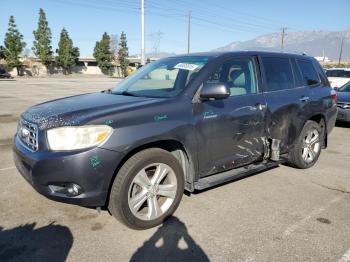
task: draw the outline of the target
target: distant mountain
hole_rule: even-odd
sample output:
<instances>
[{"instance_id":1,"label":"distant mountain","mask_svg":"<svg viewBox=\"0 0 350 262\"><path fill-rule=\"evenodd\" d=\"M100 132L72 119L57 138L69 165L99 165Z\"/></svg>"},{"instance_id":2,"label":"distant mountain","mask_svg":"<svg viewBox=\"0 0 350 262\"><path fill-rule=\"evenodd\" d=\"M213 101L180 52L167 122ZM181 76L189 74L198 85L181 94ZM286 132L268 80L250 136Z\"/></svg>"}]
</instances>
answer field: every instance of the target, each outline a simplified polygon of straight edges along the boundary
<instances>
[{"instance_id":1,"label":"distant mountain","mask_svg":"<svg viewBox=\"0 0 350 262\"><path fill-rule=\"evenodd\" d=\"M322 56L324 50L324 55L332 60L337 60L339 56L340 45L342 34L344 37L342 60L350 60L350 29L345 31L332 32L328 31L314 31L292 32L287 32L284 51L286 52L301 53L305 52L311 56ZM248 50L277 51L281 51L281 33L273 33L260 36L254 39L246 41L239 41L233 42L225 46L215 49L215 51L225 51Z\"/></svg>"}]
</instances>

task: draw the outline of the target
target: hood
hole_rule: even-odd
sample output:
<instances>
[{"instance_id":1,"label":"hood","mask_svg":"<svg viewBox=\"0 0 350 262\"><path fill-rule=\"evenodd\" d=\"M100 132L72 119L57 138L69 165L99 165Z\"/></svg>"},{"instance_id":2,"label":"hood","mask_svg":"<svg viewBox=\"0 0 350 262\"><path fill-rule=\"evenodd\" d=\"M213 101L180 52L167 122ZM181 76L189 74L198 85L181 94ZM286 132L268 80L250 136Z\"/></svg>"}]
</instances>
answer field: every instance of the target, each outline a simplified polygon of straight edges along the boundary
<instances>
[{"instance_id":1,"label":"hood","mask_svg":"<svg viewBox=\"0 0 350 262\"><path fill-rule=\"evenodd\" d=\"M337 101L342 102L346 102L350 103L350 92L337 92Z\"/></svg>"},{"instance_id":2,"label":"hood","mask_svg":"<svg viewBox=\"0 0 350 262\"><path fill-rule=\"evenodd\" d=\"M91 93L89 94L85 94L58 99L39 104L29 108L28 110L21 115L22 118L30 122L38 125L40 129L45 129L62 126L77 125L91 120L97 117L103 116L120 111L155 103L160 101L163 99L154 98L138 97L117 95L105 93Z\"/></svg>"}]
</instances>

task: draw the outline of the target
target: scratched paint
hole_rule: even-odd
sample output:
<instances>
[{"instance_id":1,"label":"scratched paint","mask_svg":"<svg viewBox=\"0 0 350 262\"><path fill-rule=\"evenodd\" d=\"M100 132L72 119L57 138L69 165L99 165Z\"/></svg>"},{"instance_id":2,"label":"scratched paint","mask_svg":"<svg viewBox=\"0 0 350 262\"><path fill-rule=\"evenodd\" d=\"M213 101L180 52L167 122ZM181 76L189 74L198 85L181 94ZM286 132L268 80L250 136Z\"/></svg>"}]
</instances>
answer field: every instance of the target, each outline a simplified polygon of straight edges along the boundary
<instances>
[{"instance_id":1,"label":"scratched paint","mask_svg":"<svg viewBox=\"0 0 350 262\"><path fill-rule=\"evenodd\" d=\"M154 120L157 121L163 121L167 119L168 119L168 115L164 114L165 115L158 115L154 116Z\"/></svg>"},{"instance_id":2,"label":"scratched paint","mask_svg":"<svg viewBox=\"0 0 350 262\"><path fill-rule=\"evenodd\" d=\"M93 155L95 156L90 157L90 165L94 168L95 168L101 164L101 161L97 155Z\"/></svg>"}]
</instances>

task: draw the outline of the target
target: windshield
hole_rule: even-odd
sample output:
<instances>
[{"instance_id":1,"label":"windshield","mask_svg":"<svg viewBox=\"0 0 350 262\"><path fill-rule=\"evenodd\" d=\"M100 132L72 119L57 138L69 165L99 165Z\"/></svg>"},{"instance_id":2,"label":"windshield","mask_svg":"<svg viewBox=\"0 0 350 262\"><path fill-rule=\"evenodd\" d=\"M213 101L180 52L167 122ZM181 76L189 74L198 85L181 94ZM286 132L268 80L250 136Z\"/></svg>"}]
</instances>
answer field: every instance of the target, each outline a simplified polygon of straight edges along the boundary
<instances>
[{"instance_id":1,"label":"windshield","mask_svg":"<svg viewBox=\"0 0 350 262\"><path fill-rule=\"evenodd\" d=\"M132 75L128 77L112 90L113 94L140 96L166 98L173 97L177 95L186 88L190 81L197 75L200 70L208 61L210 57L200 56L186 56L182 57L177 57L161 59L151 63L139 69Z\"/></svg>"},{"instance_id":2,"label":"windshield","mask_svg":"<svg viewBox=\"0 0 350 262\"><path fill-rule=\"evenodd\" d=\"M343 92L350 92L350 82L348 82L348 83L342 86L338 91Z\"/></svg>"}]
</instances>

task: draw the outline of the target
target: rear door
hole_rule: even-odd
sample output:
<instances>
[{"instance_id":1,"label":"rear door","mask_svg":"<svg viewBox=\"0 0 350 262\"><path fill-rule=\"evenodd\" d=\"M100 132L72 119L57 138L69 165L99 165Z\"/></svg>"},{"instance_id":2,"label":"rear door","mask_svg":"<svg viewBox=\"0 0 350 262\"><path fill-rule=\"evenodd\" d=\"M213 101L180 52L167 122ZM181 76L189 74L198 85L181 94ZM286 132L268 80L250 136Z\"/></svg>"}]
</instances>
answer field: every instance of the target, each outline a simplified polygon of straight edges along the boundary
<instances>
[{"instance_id":1,"label":"rear door","mask_svg":"<svg viewBox=\"0 0 350 262\"><path fill-rule=\"evenodd\" d=\"M309 89L303 84L300 71L294 59L287 56L260 56L260 62L263 69L264 95L267 102L267 135L271 138L280 140L280 152L285 154L294 143L300 132L305 120L303 113L305 106L309 103L310 99Z\"/></svg>"},{"instance_id":2,"label":"rear door","mask_svg":"<svg viewBox=\"0 0 350 262\"><path fill-rule=\"evenodd\" d=\"M200 175L204 176L220 172L254 162L262 158L264 153L265 123L265 99L259 88L259 83L258 70L255 57L244 56L228 59L222 62L219 67L213 70L204 82L217 83L226 83L230 89L230 97L220 100L211 100L203 101L195 106L196 116L196 126L199 136L199 158Z\"/></svg>"}]
</instances>

